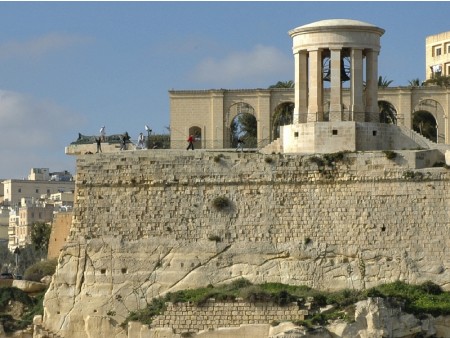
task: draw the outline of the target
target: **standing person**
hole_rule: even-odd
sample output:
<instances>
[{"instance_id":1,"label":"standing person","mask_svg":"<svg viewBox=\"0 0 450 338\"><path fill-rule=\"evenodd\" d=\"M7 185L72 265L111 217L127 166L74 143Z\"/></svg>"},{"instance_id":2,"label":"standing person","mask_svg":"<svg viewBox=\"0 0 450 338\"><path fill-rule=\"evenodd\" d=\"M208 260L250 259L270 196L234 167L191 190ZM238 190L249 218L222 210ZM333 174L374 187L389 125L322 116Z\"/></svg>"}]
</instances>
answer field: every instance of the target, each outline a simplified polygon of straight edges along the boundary
<instances>
[{"instance_id":1,"label":"standing person","mask_svg":"<svg viewBox=\"0 0 450 338\"><path fill-rule=\"evenodd\" d=\"M237 142L237 146L236 151L238 151L238 149L242 149L241 150L242 153L244 149L243 150L243 145L245 144L243 140L239 137Z\"/></svg>"},{"instance_id":2,"label":"standing person","mask_svg":"<svg viewBox=\"0 0 450 338\"><path fill-rule=\"evenodd\" d=\"M101 137L97 138L95 138L96 143L97 145L97 149L96 153L102 152L101 145Z\"/></svg>"},{"instance_id":3,"label":"standing person","mask_svg":"<svg viewBox=\"0 0 450 338\"><path fill-rule=\"evenodd\" d=\"M105 142L106 138L105 126L102 126L100 129L100 137L102 142Z\"/></svg>"},{"instance_id":4,"label":"standing person","mask_svg":"<svg viewBox=\"0 0 450 338\"><path fill-rule=\"evenodd\" d=\"M189 144L186 150L192 149L193 151L194 149L194 139L193 135L190 135L188 139L187 140L187 141Z\"/></svg>"},{"instance_id":5,"label":"standing person","mask_svg":"<svg viewBox=\"0 0 450 338\"><path fill-rule=\"evenodd\" d=\"M138 139L138 143L136 148L141 149L145 149L145 138L142 132L139 135Z\"/></svg>"},{"instance_id":6,"label":"standing person","mask_svg":"<svg viewBox=\"0 0 450 338\"><path fill-rule=\"evenodd\" d=\"M120 138L121 145L120 150L126 150L126 144L127 138L126 140L126 135L121 135Z\"/></svg>"}]
</instances>

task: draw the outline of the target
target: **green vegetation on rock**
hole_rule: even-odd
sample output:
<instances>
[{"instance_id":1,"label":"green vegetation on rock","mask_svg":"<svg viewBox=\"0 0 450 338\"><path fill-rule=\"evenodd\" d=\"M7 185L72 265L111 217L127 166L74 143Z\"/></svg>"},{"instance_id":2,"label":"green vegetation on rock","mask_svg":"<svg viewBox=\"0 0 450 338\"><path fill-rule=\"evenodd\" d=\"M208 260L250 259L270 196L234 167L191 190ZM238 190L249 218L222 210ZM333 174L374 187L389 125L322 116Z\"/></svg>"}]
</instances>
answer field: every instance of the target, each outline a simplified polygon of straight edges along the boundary
<instances>
[{"instance_id":1,"label":"green vegetation on rock","mask_svg":"<svg viewBox=\"0 0 450 338\"><path fill-rule=\"evenodd\" d=\"M296 302L300 306L306 302L312 302L313 309L333 304L333 309L325 314L311 311L309 316L303 321L295 323L308 327L316 325L324 325L331 320L340 319L349 321L353 320L354 315L355 303L370 297L377 297L386 298L394 304L400 305L405 312L417 315L429 314L436 316L450 314L450 292L445 292L437 285L431 282L427 282L420 285L410 285L403 282L396 282L382 285L366 290L351 290L347 289L331 292L316 290L306 286L296 286L279 283L267 283L255 285L244 279L240 279L228 284L195 289L183 290L172 293L168 293L165 297L153 299L147 308L130 313L122 325L126 325L130 321L136 321L146 324L150 324L155 316L165 312L165 302L180 303L190 302L200 307L213 297L217 301L233 301L239 298L250 303L261 302L269 302L283 306Z\"/></svg>"}]
</instances>

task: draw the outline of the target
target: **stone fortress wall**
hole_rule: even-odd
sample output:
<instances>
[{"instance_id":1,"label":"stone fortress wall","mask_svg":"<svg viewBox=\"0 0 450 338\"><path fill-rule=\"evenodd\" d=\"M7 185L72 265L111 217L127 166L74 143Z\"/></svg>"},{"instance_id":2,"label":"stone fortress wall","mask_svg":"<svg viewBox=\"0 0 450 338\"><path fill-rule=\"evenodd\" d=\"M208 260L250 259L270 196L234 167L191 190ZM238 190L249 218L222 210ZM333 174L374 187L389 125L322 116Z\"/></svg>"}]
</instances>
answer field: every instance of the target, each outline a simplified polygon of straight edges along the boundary
<instances>
[{"instance_id":1,"label":"stone fortress wall","mask_svg":"<svg viewBox=\"0 0 450 338\"><path fill-rule=\"evenodd\" d=\"M431 280L449 291L449 241L448 237L450 209L448 188L450 171L444 168L432 168L433 160L424 151L399 151L395 159L389 160L383 152L347 153L343 160L314 156L202 151L155 150L86 155L77 157L76 203L71 231L67 245L60 255L58 267L44 301L44 327L65 337L87 337L88 319L94 316L109 316L119 333L119 325L131 310L144 307L153 297L172 291L226 283L239 278L248 278L252 283L279 282L323 289L362 288L399 280L415 283ZM214 199L223 196L230 204L220 211L213 206Z\"/></svg>"}]
</instances>

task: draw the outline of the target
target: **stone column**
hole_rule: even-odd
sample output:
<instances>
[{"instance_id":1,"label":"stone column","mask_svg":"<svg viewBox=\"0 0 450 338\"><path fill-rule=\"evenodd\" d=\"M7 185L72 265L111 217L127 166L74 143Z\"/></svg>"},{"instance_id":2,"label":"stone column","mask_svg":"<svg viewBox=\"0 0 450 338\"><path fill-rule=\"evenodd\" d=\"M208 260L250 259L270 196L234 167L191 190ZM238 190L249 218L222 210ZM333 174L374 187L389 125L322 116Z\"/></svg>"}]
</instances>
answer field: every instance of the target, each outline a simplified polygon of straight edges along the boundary
<instances>
[{"instance_id":1,"label":"stone column","mask_svg":"<svg viewBox=\"0 0 450 338\"><path fill-rule=\"evenodd\" d=\"M315 50L309 51L309 96L308 109L307 122L323 121L323 86L322 53L322 49Z\"/></svg>"},{"instance_id":2,"label":"stone column","mask_svg":"<svg viewBox=\"0 0 450 338\"><path fill-rule=\"evenodd\" d=\"M368 50L366 53L366 122L379 122L378 103L378 99L377 95L378 91L378 52L374 50Z\"/></svg>"},{"instance_id":3,"label":"stone column","mask_svg":"<svg viewBox=\"0 0 450 338\"><path fill-rule=\"evenodd\" d=\"M209 139L207 147L214 149L220 148L224 148L228 146L227 142L227 138L224 139L224 113L225 115L224 106L224 92L220 90L215 91L211 91L210 95L211 119L209 122L207 132L209 132L201 136L206 139Z\"/></svg>"},{"instance_id":4,"label":"stone column","mask_svg":"<svg viewBox=\"0 0 450 338\"><path fill-rule=\"evenodd\" d=\"M350 96L350 111L353 121L360 122L364 122L365 118L363 96L363 64L362 49L354 48L351 51L351 82L350 89L351 87Z\"/></svg>"},{"instance_id":5,"label":"stone column","mask_svg":"<svg viewBox=\"0 0 450 338\"><path fill-rule=\"evenodd\" d=\"M270 110L271 94L264 90L258 93L258 105L255 113L257 120L257 140L258 144L262 145L270 139L271 127Z\"/></svg>"},{"instance_id":6,"label":"stone column","mask_svg":"<svg viewBox=\"0 0 450 338\"><path fill-rule=\"evenodd\" d=\"M294 54L295 66L295 103L293 121L294 124L299 123L307 123L308 105L308 55L306 50L304 51L300 51Z\"/></svg>"},{"instance_id":7,"label":"stone column","mask_svg":"<svg viewBox=\"0 0 450 338\"><path fill-rule=\"evenodd\" d=\"M330 66L331 75L330 88L330 121L342 121L342 102L341 69L341 49L331 49L330 52L331 59Z\"/></svg>"}]
</instances>

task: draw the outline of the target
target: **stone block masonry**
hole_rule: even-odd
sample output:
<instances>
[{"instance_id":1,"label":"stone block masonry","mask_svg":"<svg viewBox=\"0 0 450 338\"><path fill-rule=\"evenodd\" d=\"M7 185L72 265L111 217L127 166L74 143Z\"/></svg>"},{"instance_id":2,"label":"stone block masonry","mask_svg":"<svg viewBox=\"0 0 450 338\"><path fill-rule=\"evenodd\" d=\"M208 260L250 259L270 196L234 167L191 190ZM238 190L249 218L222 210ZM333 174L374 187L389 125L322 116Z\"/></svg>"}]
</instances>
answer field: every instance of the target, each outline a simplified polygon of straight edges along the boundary
<instances>
[{"instance_id":1,"label":"stone block masonry","mask_svg":"<svg viewBox=\"0 0 450 338\"><path fill-rule=\"evenodd\" d=\"M179 304L168 303L165 314L157 316L153 321L151 327L154 328L171 328L175 333L192 332L198 332L204 330L213 330L222 327L238 327L243 324L270 324L274 322L289 321L298 321L303 320L308 313L307 309L299 309L299 306L295 303L282 307L277 305L266 303L260 303L252 304L241 301L231 302L217 302L212 299L202 306L198 306L188 303L177 303Z\"/></svg>"},{"instance_id":2,"label":"stone block masonry","mask_svg":"<svg viewBox=\"0 0 450 338\"><path fill-rule=\"evenodd\" d=\"M253 283L278 282L324 289L363 288L398 280L416 284L430 280L449 290L450 277L449 232L450 209L448 188L450 171L442 167L416 170L405 166L412 152L399 152L392 161L381 152L347 154L342 161L332 156L275 155L252 153L162 150L158 151L131 151L107 154L82 155L77 158L76 198L72 227L66 246L59 257L58 267L44 301L44 325L54 332L66 337L87 337L85 325L88 317L109 316L119 332L119 325L130 311L144 307L154 297L178 290L225 283L245 277ZM228 203L223 209L216 209L213 202L218 197L224 197Z\"/></svg>"}]
</instances>

